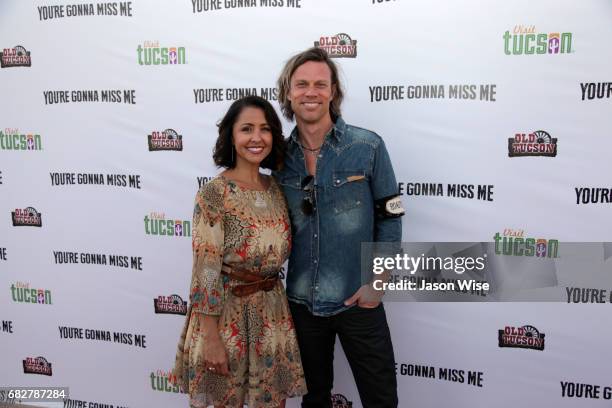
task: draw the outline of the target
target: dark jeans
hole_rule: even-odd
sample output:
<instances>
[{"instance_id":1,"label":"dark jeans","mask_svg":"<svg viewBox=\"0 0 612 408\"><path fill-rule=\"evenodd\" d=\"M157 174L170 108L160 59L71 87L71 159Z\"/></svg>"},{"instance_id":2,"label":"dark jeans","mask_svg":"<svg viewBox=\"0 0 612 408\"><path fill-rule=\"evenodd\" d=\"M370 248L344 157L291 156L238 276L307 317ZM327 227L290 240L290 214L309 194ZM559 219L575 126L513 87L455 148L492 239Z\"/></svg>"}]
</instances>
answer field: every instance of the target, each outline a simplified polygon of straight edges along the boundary
<instances>
[{"instance_id":1,"label":"dark jeans","mask_svg":"<svg viewBox=\"0 0 612 408\"><path fill-rule=\"evenodd\" d=\"M331 317L321 317L312 315L304 305L289 302L295 325L308 390L308 394L303 397L302 408L331 408L331 392L333 385L333 363L335 338L337 333L353 373L363 408L394 408L398 406L394 353L383 305L370 309L360 308L356 306Z\"/></svg>"}]
</instances>

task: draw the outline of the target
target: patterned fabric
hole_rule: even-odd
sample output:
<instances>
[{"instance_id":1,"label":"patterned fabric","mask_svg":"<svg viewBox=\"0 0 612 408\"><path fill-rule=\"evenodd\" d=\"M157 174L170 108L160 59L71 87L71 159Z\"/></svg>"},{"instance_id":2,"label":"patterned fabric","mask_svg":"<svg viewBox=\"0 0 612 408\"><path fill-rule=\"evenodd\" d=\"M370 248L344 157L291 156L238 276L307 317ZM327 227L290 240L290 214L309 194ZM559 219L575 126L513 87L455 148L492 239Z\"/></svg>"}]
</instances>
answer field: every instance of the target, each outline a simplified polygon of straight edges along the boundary
<instances>
[{"instance_id":1,"label":"patterned fabric","mask_svg":"<svg viewBox=\"0 0 612 408\"><path fill-rule=\"evenodd\" d=\"M202 187L196 196L193 226L193 269L190 294L190 305L179 343L174 371L175 380L190 394L191 407L205 407L209 405L223 405L227 407L242 407L243 402L250 407L277 407L281 400L306 394L306 388L296 336L283 285L280 281L270 292L260 291L246 297L235 297L230 289L240 283L220 274L222 262L265 277L275 273L287 259L291 243L291 231L285 199L279 187L271 177L268 191L257 191L245 189L222 176L218 176ZM227 351L231 376L225 377L203 370L205 345L202 330L204 315L219 315L219 333Z\"/></svg>"}]
</instances>

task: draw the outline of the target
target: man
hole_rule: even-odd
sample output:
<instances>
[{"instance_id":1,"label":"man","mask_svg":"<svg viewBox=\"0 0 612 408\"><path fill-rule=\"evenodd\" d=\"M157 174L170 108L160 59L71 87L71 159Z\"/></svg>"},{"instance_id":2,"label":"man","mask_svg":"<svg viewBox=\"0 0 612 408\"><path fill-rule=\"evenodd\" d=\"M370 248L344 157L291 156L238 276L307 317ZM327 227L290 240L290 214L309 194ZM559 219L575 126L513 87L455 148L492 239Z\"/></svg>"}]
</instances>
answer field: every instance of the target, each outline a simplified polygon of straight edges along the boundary
<instances>
[{"instance_id":1,"label":"man","mask_svg":"<svg viewBox=\"0 0 612 408\"><path fill-rule=\"evenodd\" d=\"M346 124L340 115L343 93L336 66L323 49L312 48L292 57L286 64L278 81L279 101L283 114L290 120L295 117L296 127L289 137L284 169L274 174L286 193L292 225L293 240L287 278L287 292L296 329L309 393L303 397L302 407L331 407L331 392L333 385L333 361L335 337L339 337L353 373L363 406L380 408L397 407L397 397L394 354L384 309L380 301L382 295L361 279L361 242L401 242L401 216L403 212L398 194L398 188L388 153L382 139L373 132Z\"/></svg>"}]
</instances>

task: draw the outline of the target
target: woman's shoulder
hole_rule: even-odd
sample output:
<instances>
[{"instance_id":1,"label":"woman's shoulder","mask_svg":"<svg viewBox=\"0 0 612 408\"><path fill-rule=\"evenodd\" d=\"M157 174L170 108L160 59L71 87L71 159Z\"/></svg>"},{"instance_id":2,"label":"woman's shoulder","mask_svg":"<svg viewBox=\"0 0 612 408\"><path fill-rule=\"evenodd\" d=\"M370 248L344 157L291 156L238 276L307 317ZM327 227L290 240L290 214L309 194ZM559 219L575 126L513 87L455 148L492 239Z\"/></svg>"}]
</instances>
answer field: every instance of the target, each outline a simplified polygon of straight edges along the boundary
<instances>
[{"instance_id":1,"label":"woman's shoulder","mask_svg":"<svg viewBox=\"0 0 612 408\"><path fill-rule=\"evenodd\" d=\"M214 205L223 205L223 203L227 181L223 176L217 175L206 183L202 185L199 189L197 193L197 199Z\"/></svg>"}]
</instances>

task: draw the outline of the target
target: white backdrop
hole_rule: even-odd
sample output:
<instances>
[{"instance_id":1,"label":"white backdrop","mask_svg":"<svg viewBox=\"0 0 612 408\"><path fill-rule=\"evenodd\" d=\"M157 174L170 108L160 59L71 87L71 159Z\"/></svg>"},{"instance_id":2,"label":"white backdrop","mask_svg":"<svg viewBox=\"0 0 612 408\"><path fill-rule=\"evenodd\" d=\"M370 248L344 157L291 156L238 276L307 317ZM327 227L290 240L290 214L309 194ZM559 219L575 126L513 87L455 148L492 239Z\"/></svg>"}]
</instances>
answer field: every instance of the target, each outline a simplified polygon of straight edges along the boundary
<instances>
[{"instance_id":1,"label":"white backdrop","mask_svg":"<svg viewBox=\"0 0 612 408\"><path fill-rule=\"evenodd\" d=\"M342 115L348 123L377 131L386 141L404 195L404 241L490 241L496 232L523 230L525 237L578 241L612 241L610 204L605 197L578 201L576 189L611 188L610 141L612 4L608 0L527 2L367 0L147 1L110 2L14 1L0 1L0 47L4 64L0 71L0 320L0 385L69 385L71 399L63 405L151 407L188 406L185 394L159 388L171 367L184 315L154 313L153 299L176 294L187 300L191 263L190 237L147 235L144 217L190 222L194 195L201 181L218 173L210 159L218 121L240 89L273 88L282 65L291 55L342 32L356 42L356 57L337 58L347 90ZM436 407L451 403L460 406L609 406L612 368L609 363L610 304L441 304L389 303L386 307L394 341L401 406ZM508 139L542 129L557 140L557 157L508 157ZM498 347L498 329L531 325L547 336L544 351ZM148 65L137 49L153 45L161 48L184 47L185 63ZM335 392L361 407L348 365L340 351L337 355ZM170 128L182 136L182 151L148 151L147 136ZM42 214L42 227L13 226L11 212L30 207ZM23 359L41 356L52 364L52 377L24 373ZM564 381L601 387L594 398L572 398ZM547 41L553 33L571 33L570 46L550 54ZM27 303L20 286L46 291L51 304ZM30 53L31 66L5 66L18 45ZM414 194L413 182L442 184L442 195ZM440 380L440 368L463 370L462 381ZM72 101L73 91L97 91L98 101ZM78 174L101 174L105 184L80 184ZM85 339L86 328L110 333L111 341ZM105 264L81 263L82 253L104 255ZM464 185L469 197L450 197L449 184ZM443 88L443 97L422 98L423 87ZM82 329L84 338L62 338L62 328ZM415 365L433 367L435 378L417 376ZM468 384L468 371L481 372L481 386ZM126 256L127 267L110 265L110 255ZM28 150L27 134L40 135L40 145ZM102 91L115 90L116 102L102 101ZM74 173L75 184L62 184L60 173ZM488 199L478 199L478 186L490 186ZM126 186L108 185L109 175L126 180ZM79 263L57 263L74 252ZM454 85L466 90L465 99L452 94ZM285 122L286 135L293 126Z\"/></svg>"}]
</instances>

